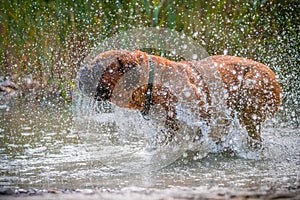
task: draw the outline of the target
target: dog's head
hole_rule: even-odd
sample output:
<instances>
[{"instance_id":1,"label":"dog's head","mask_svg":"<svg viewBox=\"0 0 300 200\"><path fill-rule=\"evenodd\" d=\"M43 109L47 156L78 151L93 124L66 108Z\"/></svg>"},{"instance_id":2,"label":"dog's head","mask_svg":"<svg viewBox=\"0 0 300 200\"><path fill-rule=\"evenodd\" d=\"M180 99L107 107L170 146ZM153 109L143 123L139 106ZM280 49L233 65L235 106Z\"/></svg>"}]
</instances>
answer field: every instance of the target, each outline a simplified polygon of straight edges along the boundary
<instances>
[{"instance_id":1,"label":"dog's head","mask_svg":"<svg viewBox=\"0 0 300 200\"><path fill-rule=\"evenodd\" d=\"M81 68L78 77L78 85L80 90L86 95L90 97L96 97L100 99L106 100L110 97L112 92L109 87L110 83L110 79L115 72L122 72L122 67L119 62L119 57L123 54L130 53L126 51L113 50L113 51L106 52L98 55L92 62L86 65Z\"/></svg>"},{"instance_id":2,"label":"dog's head","mask_svg":"<svg viewBox=\"0 0 300 200\"><path fill-rule=\"evenodd\" d=\"M148 82L149 64L145 61L147 61L147 54L139 51L113 50L98 55L90 64L83 67L80 70L79 77L78 75L79 88L84 94L95 99L103 101L110 101L122 107L130 107L130 100L132 100L132 95L135 90L141 87L146 85Z\"/></svg>"}]
</instances>

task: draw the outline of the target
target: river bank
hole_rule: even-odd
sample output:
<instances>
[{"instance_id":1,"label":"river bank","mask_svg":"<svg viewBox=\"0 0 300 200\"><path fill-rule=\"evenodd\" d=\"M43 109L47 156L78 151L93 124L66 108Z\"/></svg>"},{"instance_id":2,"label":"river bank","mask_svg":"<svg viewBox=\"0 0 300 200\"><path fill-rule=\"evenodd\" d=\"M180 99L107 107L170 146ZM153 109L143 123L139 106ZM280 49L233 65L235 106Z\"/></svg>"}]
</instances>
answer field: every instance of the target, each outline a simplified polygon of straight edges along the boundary
<instances>
[{"instance_id":1,"label":"river bank","mask_svg":"<svg viewBox=\"0 0 300 200\"><path fill-rule=\"evenodd\" d=\"M296 188L276 188L268 187L264 188L238 189L229 189L214 187L210 188L198 187L172 187L165 189L153 189L134 187L128 187L118 190L103 189L101 190L84 189L68 190L69 189L61 190L42 190L32 189L26 190L22 189L4 188L0 188L1 199L4 200L18 199L33 200L41 199L54 200L62 199L67 200L73 200L82 199L91 200L102 199L107 200L114 199L123 200L127 199L138 200L142 199L146 200L181 199L207 199L211 200L234 199L236 200L247 199L300 199L300 185Z\"/></svg>"}]
</instances>

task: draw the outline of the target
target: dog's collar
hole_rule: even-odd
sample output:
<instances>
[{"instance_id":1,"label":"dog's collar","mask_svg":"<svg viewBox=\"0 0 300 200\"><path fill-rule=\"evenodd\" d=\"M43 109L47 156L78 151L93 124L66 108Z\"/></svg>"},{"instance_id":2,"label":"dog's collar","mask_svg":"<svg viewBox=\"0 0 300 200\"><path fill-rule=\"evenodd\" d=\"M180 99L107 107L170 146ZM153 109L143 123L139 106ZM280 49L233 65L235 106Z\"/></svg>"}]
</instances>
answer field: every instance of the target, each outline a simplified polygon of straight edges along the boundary
<instances>
[{"instance_id":1,"label":"dog's collar","mask_svg":"<svg viewBox=\"0 0 300 200\"><path fill-rule=\"evenodd\" d=\"M147 55L149 63L150 68L149 72L148 85L147 94L145 95L147 95L145 103L145 108L142 112L142 117L143 115L144 119L148 120L150 119L146 117L149 113L151 101L152 96L152 92L154 76L154 65L152 59L150 55Z\"/></svg>"}]
</instances>

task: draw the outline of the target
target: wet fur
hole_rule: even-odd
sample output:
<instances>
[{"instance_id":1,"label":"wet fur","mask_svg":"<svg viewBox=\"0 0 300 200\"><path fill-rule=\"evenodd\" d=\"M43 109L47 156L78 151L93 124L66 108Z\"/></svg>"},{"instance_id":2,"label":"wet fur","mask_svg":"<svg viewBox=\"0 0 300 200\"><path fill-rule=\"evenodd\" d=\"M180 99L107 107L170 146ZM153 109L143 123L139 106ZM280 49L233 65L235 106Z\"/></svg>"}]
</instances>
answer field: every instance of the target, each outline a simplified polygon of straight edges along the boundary
<instances>
[{"instance_id":1,"label":"wet fur","mask_svg":"<svg viewBox=\"0 0 300 200\"><path fill-rule=\"evenodd\" d=\"M273 71L263 64L252 60L233 56L219 55L209 57L200 61L190 61L174 62L162 57L151 55L156 73L154 76L155 80L152 93L151 105L158 104L162 106L167 113L166 126L176 131L178 128L176 124L176 111L175 104L183 100L186 102L198 102L194 110L198 115L200 120L206 120L208 124L214 116L214 110L209 107L213 107L211 97L212 92L208 86L208 77L207 72L211 64L215 64L223 86L229 96L225 96L226 107L231 111L231 115L236 114L240 122L247 130L249 136L257 141L261 141L261 126L262 122L271 117L276 113L280 104L280 86ZM79 86L83 92L99 100L110 101L121 107L138 110L142 111L145 107L149 66L149 61L146 53L139 51L112 50L98 55L90 65L82 69L79 78ZM177 87L171 91L165 86L165 82L172 82L174 74L183 74L174 83ZM183 88L188 88L189 97L184 97L182 93ZM211 133L212 137L218 139L221 135ZM122 78L124 84L115 88ZM113 94L114 93L119 94L119 97ZM130 85L126 80L130 80Z\"/></svg>"}]
</instances>

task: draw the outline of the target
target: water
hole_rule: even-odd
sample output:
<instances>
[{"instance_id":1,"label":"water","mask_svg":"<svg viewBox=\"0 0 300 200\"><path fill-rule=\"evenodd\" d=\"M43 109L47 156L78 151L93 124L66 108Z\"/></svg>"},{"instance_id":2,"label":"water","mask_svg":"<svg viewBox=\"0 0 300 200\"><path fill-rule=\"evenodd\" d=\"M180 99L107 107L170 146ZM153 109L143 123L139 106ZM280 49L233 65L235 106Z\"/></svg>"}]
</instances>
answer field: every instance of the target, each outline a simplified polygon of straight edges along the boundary
<instances>
[{"instance_id":1,"label":"water","mask_svg":"<svg viewBox=\"0 0 300 200\"><path fill-rule=\"evenodd\" d=\"M149 137L146 133L151 125L149 121L143 122L142 116L140 122L135 121L140 117L138 113L128 113L122 110L113 111L118 115L113 115L109 109L102 113L98 111L93 112L89 111L82 112L92 104L82 103L69 106L60 104L37 101L14 100L9 103L2 102L0 109L0 186L6 186L26 188L68 188L121 189L125 187L136 186L144 188L166 188L179 186L190 187L247 188L263 188L299 187L300 182L300 146L299 129L266 127L263 130L263 141L264 149L248 155L245 147L236 145L234 151L211 152L213 146L208 145L194 151L188 143L164 147L160 149L149 149ZM230 141L243 140L243 136L239 136ZM82 116L77 115L81 109ZM122 127L123 132L119 130L118 126Z\"/></svg>"}]
</instances>

